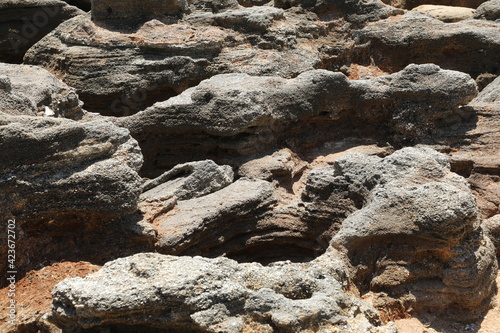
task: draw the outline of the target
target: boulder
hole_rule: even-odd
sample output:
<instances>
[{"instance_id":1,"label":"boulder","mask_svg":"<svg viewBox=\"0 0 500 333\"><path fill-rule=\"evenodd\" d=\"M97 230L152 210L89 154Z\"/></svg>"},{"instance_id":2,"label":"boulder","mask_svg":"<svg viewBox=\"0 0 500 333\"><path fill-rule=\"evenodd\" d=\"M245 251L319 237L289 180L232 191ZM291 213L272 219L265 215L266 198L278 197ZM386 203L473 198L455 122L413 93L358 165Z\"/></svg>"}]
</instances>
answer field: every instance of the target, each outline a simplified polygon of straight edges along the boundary
<instances>
[{"instance_id":1,"label":"boulder","mask_svg":"<svg viewBox=\"0 0 500 333\"><path fill-rule=\"evenodd\" d=\"M68 86L44 69L34 66L8 64L0 63L0 112L15 115L25 115L34 116L39 115L77 119L83 116L82 103L79 99L74 89Z\"/></svg>"},{"instance_id":2,"label":"boulder","mask_svg":"<svg viewBox=\"0 0 500 333\"><path fill-rule=\"evenodd\" d=\"M423 5L430 5L451 6L455 6L472 8L476 8L487 0L381 0L385 3L398 8L411 9Z\"/></svg>"},{"instance_id":3,"label":"boulder","mask_svg":"<svg viewBox=\"0 0 500 333\"><path fill-rule=\"evenodd\" d=\"M491 0L483 3L477 8L475 13L474 18L481 19L494 20L492 21L499 20L500 18L500 1L498 0Z\"/></svg>"},{"instance_id":4,"label":"boulder","mask_svg":"<svg viewBox=\"0 0 500 333\"><path fill-rule=\"evenodd\" d=\"M487 232L493 243L496 248L496 252L497 256L500 256L500 215L495 215L485 220L484 221L483 227Z\"/></svg>"},{"instance_id":5,"label":"boulder","mask_svg":"<svg viewBox=\"0 0 500 333\"><path fill-rule=\"evenodd\" d=\"M215 76L171 99L158 103L132 116L114 119L116 124L128 128L141 145L146 161L143 171L145 175L156 175L186 160L212 159L217 163L230 163L249 155L271 151L285 141L290 148L298 153L325 140L353 135L353 131L365 137L388 137L399 142L408 142L429 136L437 124L460 123L467 115L457 107L469 102L478 92L474 82L467 74L443 70L434 65L411 65L402 71L394 74L368 80L349 81L343 74L321 70L309 71L289 80L277 77L257 77L244 74L228 74Z\"/></svg>"},{"instance_id":6,"label":"boulder","mask_svg":"<svg viewBox=\"0 0 500 333\"><path fill-rule=\"evenodd\" d=\"M412 11L402 16L393 17L383 20L367 24L364 28L353 32L355 43L352 62L361 63L371 63L388 72L397 71L412 63L433 63L447 69L451 69L467 73L474 77L487 72L498 75L498 68L496 64L500 59L499 51L500 43L500 25L489 22L477 20L468 20L452 23L445 23L422 13Z\"/></svg>"},{"instance_id":7,"label":"boulder","mask_svg":"<svg viewBox=\"0 0 500 333\"><path fill-rule=\"evenodd\" d=\"M346 292L348 285L343 264L335 255L309 263L295 264L284 262L267 267L255 263L241 264L226 258L177 257L151 253L143 253L109 262L99 271L84 278L67 279L58 284L53 291L53 310L51 320L65 330L93 329L125 331L129 329L153 331L225 332L234 333L250 331L267 332L309 332L313 329L319 332L355 332L396 333L394 324L383 326L376 311L372 307Z\"/></svg>"},{"instance_id":8,"label":"boulder","mask_svg":"<svg viewBox=\"0 0 500 333\"><path fill-rule=\"evenodd\" d=\"M488 309L495 286L495 279L498 268L493 244L481 227L481 221L475 200L466 181L462 177L450 172L450 166L445 156L423 148L404 148L385 158L371 157L355 154L348 154L336 161L334 165L328 168L332 182L343 186L333 186L332 191L343 191L346 196L359 198L360 209L346 218L339 231L332 239L332 245L346 250L354 269L355 278L361 290L378 293L375 304L381 305L396 304L419 311L426 309L460 321L472 320Z\"/></svg>"},{"instance_id":9,"label":"boulder","mask_svg":"<svg viewBox=\"0 0 500 333\"><path fill-rule=\"evenodd\" d=\"M0 62L21 63L25 52L33 45L54 29L61 23L68 19L85 13L83 11L60 0L5 0L0 3Z\"/></svg>"},{"instance_id":10,"label":"boulder","mask_svg":"<svg viewBox=\"0 0 500 333\"><path fill-rule=\"evenodd\" d=\"M131 21L138 20L144 20L166 16L177 16L181 15L188 10L188 4L186 0L124 0L120 1L104 0L92 0L92 19L98 21L112 21L127 20Z\"/></svg>"},{"instance_id":11,"label":"boulder","mask_svg":"<svg viewBox=\"0 0 500 333\"><path fill-rule=\"evenodd\" d=\"M472 104L500 104L500 76L499 76L484 88L478 95L471 103Z\"/></svg>"},{"instance_id":12,"label":"boulder","mask_svg":"<svg viewBox=\"0 0 500 333\"><path fill-rule=\"evenodd\" d=\"M474 17L475 10L471 8L463 7L452 6L432 5L421 5L412 9L413 11L425 13L441 21L450 23L451 22L456 22L464 20L471 19Z\"/></svg>"}]
</instances>

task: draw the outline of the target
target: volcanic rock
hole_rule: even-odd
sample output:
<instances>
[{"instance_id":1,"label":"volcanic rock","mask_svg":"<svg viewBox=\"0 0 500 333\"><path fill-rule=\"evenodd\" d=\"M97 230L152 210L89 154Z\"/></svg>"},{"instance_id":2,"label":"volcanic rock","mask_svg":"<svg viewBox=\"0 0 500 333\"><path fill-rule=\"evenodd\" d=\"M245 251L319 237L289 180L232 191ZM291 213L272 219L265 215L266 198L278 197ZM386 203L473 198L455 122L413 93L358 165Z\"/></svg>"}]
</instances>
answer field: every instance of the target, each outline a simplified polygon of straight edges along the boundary
<instances>
[{"instance_id":1,"label":"volcanic rock","mask_svg":"<svg viewBox=\"0 0 500 333\"><path fill-rule=\"evenodd\" d=\"M64 21L78 15L84 14L84 12L77 8L69 5L65 2L61 0L3 0L0 4L0 61L4 62L21 63L26 51L33 45Z\"/></svg>"}]
</instances>

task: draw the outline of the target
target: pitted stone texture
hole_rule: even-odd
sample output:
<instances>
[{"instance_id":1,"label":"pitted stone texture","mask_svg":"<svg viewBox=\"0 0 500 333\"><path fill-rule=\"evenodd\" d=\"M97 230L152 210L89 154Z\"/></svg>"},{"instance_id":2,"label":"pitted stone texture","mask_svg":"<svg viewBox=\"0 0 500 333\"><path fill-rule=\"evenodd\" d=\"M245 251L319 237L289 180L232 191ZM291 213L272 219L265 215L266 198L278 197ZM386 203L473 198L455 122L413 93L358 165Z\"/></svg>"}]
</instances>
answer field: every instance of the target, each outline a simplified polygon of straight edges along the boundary
<instances>
[{"instance_id":1,"label":"pitted stone texture","mask_svg":"<svg viewBox=\"0 0 500 333\"><path fill-rule=\"evenodd\" d=\"M485 2L479 6L476 10L474 18L480 19L484 19L496 21L500 20L500 0L491 0Z\"/></svg>"},{"instance_id":2,"label":"pitted stone texture","mask_svg":"<svg viewBox=\"0 0 500 333\"><path fill-rule=\"evenodd\" d=\"M389 137L398 142L406 143L429 137L437 127L449 124L461 123L465 113L458 106L466 104L478 94L476 84L467 74L440 69L437 65L426 64L422 65L410 65L400 72L368 80L349 81L343 73L320 70L308 71L293 79L285 79L278 77L257 77L244 74L227 74L215 76L171 99L157 103L136 115L115 119L116 123L129 129L139 141L148 162L142 172L155 175L158 170L172 168L177 161L209 158L218 163L226 163L240 157L273 149L281 142L286 142L296 153L321 141L352 135L355 126L356 135ZM226 152L215 157L217 151ZM188 151L189 157L183 155Z\"/></svg>"},{"instance_id":3,"label":"pitted stone texture","mask_svg":"<svg viewBox=\"0 0 500 333\"><path fill-rule=\"evenodd\" d=\"M474 15L475 11L474 9L465 7L448 6L430 5L421 5L411 10L415 11L425 13L441 21L450 23L451 22L456 22L468 19L472 19Z\"/></svg>"},{"instance_id":4,"label":"pitted stone texture","mask_svg":"<svg viewBox=\"0 0 500 333\"><path fill-rule=\"evenodd\" d=\"M92 19L99 21L112 20L145 20L157 17L168 16L176 16L188 11L188 5L186 0L123 0L119 1L109 0L92 0Z\"/></svg>"},{"instance_id":5,"label":"pitted stone texture","mask_svg":"<svg viewBox=\"0 0 500 333\"><path fill-rule=\"evenodd\" d=\"M334 165L320 171L328 175L334 185L332 191L341 191L346 196L360 198L360 209L345 219L340 230L331 241L334 246L345 248L355 269L359 285L366 290L386 294L378 300L379 304L388 304L397 300L406 306L413 306L416 310L426 309L441 312L458 320L469 320L477 317L488 308L493 290L497 266L494 247L491 241L482 231L476 202L465 179L449 171L449 164L445 156L428 149L405 148L383 159L355 154L349 154L336 161Z\"/></svg>"},{"instance_id":6,"label":"pitted stone texture","mask_svg":"<svg viewBox=\"0 0 500 333\"><path fill-rule=\"evenodd\" d=\"M63 117L73 119L81 118L83 114L82 107L83 103L79 99L74 89L70 87L55 77L44 69L34 66L6 64L0 62L0 112L13 115L25 115L34 116L39 115L57 117Z\"/></svg>"},{"instance_id":7,"label":"pitted stone texture","mask_svg":"<svg viewBox=\"0 0 500 333\"><path fill-rule=\"evenodd\" d=\"M309 332L311 328L318 332L359 332L396 333L394 325L382 326L375 309L346 293L348 284L343 263L333 254L310 263L294 264L283 262L266 268L258 264L240 264L225 258L209 259L198 257L176 257L150 253L143 253L109 262L99 271L86 277L64 280L53 289L53 307L52 320L64 329L68 329L129 326L211 332L238 333L253 329L262 332Z\"/></svg>"},{"instance_id":8,"label":"pitted stone texture","mask_svg":"<svg viewBox=\"0 0 500 333\"><path fill-rule=\"evenodd\" d=\"M21 63L24 55L28 49L64 21L85 13L81 10L72 6L61 0L3 0L0 4L0 62Z\"/></svg>"}]
</instances>

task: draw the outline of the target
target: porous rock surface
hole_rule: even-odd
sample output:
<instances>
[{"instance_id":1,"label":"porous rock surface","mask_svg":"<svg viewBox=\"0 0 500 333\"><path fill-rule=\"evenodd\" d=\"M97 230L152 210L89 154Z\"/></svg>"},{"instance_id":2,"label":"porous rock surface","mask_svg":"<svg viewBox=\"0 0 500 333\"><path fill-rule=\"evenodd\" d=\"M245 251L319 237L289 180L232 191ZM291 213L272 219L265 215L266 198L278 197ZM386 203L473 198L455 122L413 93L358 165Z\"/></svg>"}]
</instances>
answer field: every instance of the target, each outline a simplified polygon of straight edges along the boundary
<instances>
[{"instance_id":1,"label":"porous rock surface","mask_svg":"<svg viewBox=\"0 0 500 333\"><path fill-rule=\"evenodd\" d=\"M83 116L82 103L75 92L75 89L70 87L59 80L47 71L41 68L35 66L15 65L0 63L0 112L13 115L22 115L35 116L39 115L57 117L63 117L73 119L77 119Z\"/></svg>"},{"instance_id":2,"label":"porous rock surface","mask_svg":"<svg viewBox=\"0 0 500 333\"><path fill-rule=\"evenodd\" d=\"M105 328L133 327L203 331L242 332L251 327L258 327L264 331L300 332L309 329L320 332L391 331L391 325L380 327L377 312L348 292L353 283L362 291L375 294L375 305L381 309L399 304L418 310L440 311L460 321L475 318L488 308L494 288L497 267L494 245L482 230L475 199L463 178L451 172L447 157L429 149L406 148L384 158L350 153L336 160L333 165L314 169L309 173L301 198L304 204L311 200L328 197L343 198L354 203L357 209L344 220L327 251L315 259L304 263L279 262L266 266L256 263L240 263L224 258L177 257L154 254L140 254L110 262L100 271L87 277L65 280L54 289L52 321L67 329L100 327ZM213 216L240 214L239 218L255 217L257 212L277 210L276 205L269 199L256 210L254 200L273 197L273 187L268 181L243 179L210 195L177 203L177 214L165 214L160 218L171 230L158 233L162 249L195 254L228 235L225 229L230 225L233 231L239 228L228 218L218 219ZM263 234L258 225L247 223L248 233ZM210 229L208 238L200 239L203 229ZM342 315L356 313L354 318L346 321ZM165 224L156 226L161 230Z\"/></svg>"},{"instance_id":3,"label":"porous rock surface","mask_svg":"<svg viewBox=\"0 0 500 333\"><path fill-rule=\"evenodd\" d=\"M474 17L480 19L484 19L491 20L495 21L500 19L500 1L498 0L489 0L480 5L476 10Z\"/></svg>"},{"instance_id":4,"label":"porous rock surface","mask_svg":"<svg viewBox=\"0 0 500 333\"><path fill-rule=\"evenodd\" d=\"M441 21L450 23L451 22L456 22L468 19L472 19L474 16L475 10L471 8L463 7L449 6L427 5L421 5L411 10L415 11L425 13Z\"/></svg>"},{"instance_id":5,"label":"porous rock surface","mask_svg":"<svg viewBox=\"0 0 500 333\"><path fill-rule=\"evenodd\" d=\"M52 320L63 327L87 329L97 327L109 329L131 326L138 329L147 327L195 332L243 332L247 331L270 332L306 332L312 329L317 332L395 332L394 326L382 327L376 311L371 307L345 292L348 285L344 268L341 261L333 255L307 264L294 264L283 262L269 268L256 263L241 264L226 258L209 259L198 257L178 257L149 253L145 253L109 262L100 271L83 278L68 279L57 285L53 292L54 299Z\"/></svg>"},{"instance_id":6,"label":"porous rock surface","mask_svg":"<svg viewBox=\"0 0 500 333\"><path fill-rule=\"evenodd\" d=\"M469 116L458 107L467 104L478 92L473 80L466 74L440 69L437 65L422 65L410 65L400 72L368 80L349 81L342 73L323 70L306 71L294 79L285 79L278 77L256 77L245 74L228 74L215 76L175 97L128 117L116 118L115 123L128 129L139 142L147 161L142 171L148 175L155 175L160 170L168 169L186 159L183 152L189 152L190 159L213 159L217 162L233 163L236 158L279 146L284 140L291 148L299 151L327 140L352 135L353 123L357 124L355 130L357 134L369 137L388 137L397 142L407 142L431 136L436 126L460 121ZM289 140L292 135L302 140ZM227 153L219 155L213 154L214 151ZM224 159L229 153L232 159Z\"/></svg>"},{"instance_id":7,"label":"porous rock surface","mask_svg":"<svg viewBox=\"0 0 500 333\"><path fill-rule=\"evenodd\" d=\"M78 15L85 14L82 10L68 4L61 0L3 0L0 4L0 61L4 62L21 63L24 55L28 49L64 21Z\"/></svg>"}]
</instances>

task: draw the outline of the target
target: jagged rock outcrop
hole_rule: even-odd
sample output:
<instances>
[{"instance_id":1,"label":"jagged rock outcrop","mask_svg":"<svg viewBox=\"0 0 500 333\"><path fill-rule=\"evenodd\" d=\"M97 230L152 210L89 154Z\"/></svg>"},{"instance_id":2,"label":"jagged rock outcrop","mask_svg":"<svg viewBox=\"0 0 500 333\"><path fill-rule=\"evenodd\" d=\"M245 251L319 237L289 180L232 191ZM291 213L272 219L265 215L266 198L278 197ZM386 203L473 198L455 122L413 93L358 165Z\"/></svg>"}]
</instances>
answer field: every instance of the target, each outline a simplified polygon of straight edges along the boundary
<instances>
[{"instance_id":1,"label":"jagged rock outcrop","mask_svg":"<svg viewBox=\"0 0 500 333\"><path fill-rule=\"evenodd\" d=\"M458 107L469 102L478 93L474 82L467 74L443 70L434 65L410 65L401 72L369 80L349 81L343 74L321 70L309 71L289 80L277 77L255 77L244 74L231 74L215 76L171 99L158 103L132 116L115 119L116 124L126 127L140 143L146 162L142 172L146 175L154 175L188 159L194 160L210 158L219 163L235 165L235 160L253 154L271 152L285 142L293 150L299 152L325 141L348 136L382 137L402 143L431 137L435 127L458 122L470 116ZM189 159L182 152L189 152Z\"/></svg>"},{"instance_id":2,"label":"jagged rock outcrop","mask_svg":"<svg viewBox=\"0 0 500 333\"><path fill-rule=\"evenodd\" d=\"M78 15L84 14L84 12L77 8L69 5L65 2L61 0L3 0L0 4L0 61L5 62L18 63L22 62L23 56L28 49L55 28L62 22Z\"/></svg>"},{"instance_id":3,"label":"jagged rock outcrop","mask_svg":"<svg viewBox=\"0 0 500 333\"><path fill-rule=\"evenodd\" d=\"M267 268L256 263L241 264L225 258L209 259L198 257L176 257L150 253L144 253L107 263L102 270L83 278L68 279L57 285L53 292L53 308L52 321L65 328L97 328L126 330L128 326L140 329L160 329L187 330L191 332L243 332L247 331L270 332L307 332L312 329L319 332L396 332L394 325L382 326L376 311L358 299L346 293L348 283L342 262L333 254L310 263L294 264L283 262Z\"/></svg>"},{"instance_id":4,"label":"jagged rock outcrop","mask_svg":"<svg viewBox=\"0 0 500 333\"><path fill-rule=\"evenodd\" d=\"M339 248L345 248L355 271L355 278L361 289L378 293L377 305L397 304L417 310L428 309L450 316L457 320L469 320L478 316L487 309L491 301L497 269L494 245L481 228L481 221L474 197L464 179L449 171L450 167L445 157L430 150L405 148L383 159L353 154L348 154L336 161L334 165L320 171L332 179L332 191L343 191L346 196L359 198L363 207L345 219L340 230L332 239L332 244Z\"/></svg>"},{"instance_id":5,"label":"jagged rock outcrop","mask_svg":"<svg viewBox=\"0 0 500 333\"><path fill-rule=\"evenodd\" d=\"M111 0L92 0L92 19L99 21L108 21L106 22L125 20L134 21L139 19L145 21L152 18L158 18L164 16L179 16L188 10L188 2L185 0L170 0L166 1L162 0L143 0L139 1L135 0L123 0L118 2Z\"/></svg>"},{"instance_id":6,"label":"jagged rock outcrop","mask_svg":"<svg viewBox=\"0 0 500 333\"><path fill-rule=\"evenodd\" d=\"M500 1L498 0L489 0L480 5L476 10L475 14L475 18L481 19L494 20L499 20L500 18Z\"/></svg>"},{"instance_id":7,"label":"jagged rock outcrop","mask_svg":"<svg viewBox=\"0 0 500 333\"><path fill-rule=\"evenodd\" d=\"M14 65L0 63L0 112L12 115L22 115L35 116L39 115L77 119L83 116L82 103L79 99L74 89L68 86L45 70L36 66Z\"/></svg>"},{"instance_id":8,"label":"jagged rock outcrop","mask_svg":"<svg viewBox=\"0 0 500 333\"><path fill-rule=\"evenodd\" d=\"M473 105L496 104L500 107L500 76L499 76L484 88L478 95L471 103Z\"/></svg>"},{"instance_id":9,"label":"jagged rock outcrop","mask_svg":"<svg viewBox=\"0 0 500 333\"><path fill-rule=\"evenodd\" d=\"M18 232L22 233L16 245L18 251L17 264L20 272L48 259L61 256L70 257L73 250L82 252L82 249L72 248L62 251L61 246L74 243L76 239L83 237L86 230L103 227L117 217L134 212L141 192L142 180L137 173L142 163L142 156L136 141L130 137L128 130L120 128L105 120L97 120L80 123L75 121L61 118L18 116L0 114L0 200L2 204L1 224L4 228L9 218L17 219ZM6 247L5 238L2 238L2 254ZM95 233L91 239L95 241Z\"/></svg>"},{"instance_id":10,"label":"jagged rock outcrop","mask_svg":"<svg viewBox=\"0 0 500 333\"><path fill-rule=\"evenodd\" d=\"M456 70L468 73L474 77L486 72L499 74L498 63L500 59L500 24L496 23L478 20L469 20L452 23L446 23L417 12L409 12L404 15L392 17L387 19L367 24L363 29L351 32L356 42L353 61L360 63L373 63L386 71L393 72L401 69L411 63L434 63L444 68ZM361 56L358 60L356 54Z\"/></svg>"}]
</instances>

